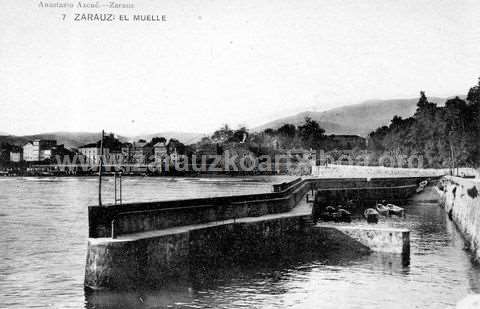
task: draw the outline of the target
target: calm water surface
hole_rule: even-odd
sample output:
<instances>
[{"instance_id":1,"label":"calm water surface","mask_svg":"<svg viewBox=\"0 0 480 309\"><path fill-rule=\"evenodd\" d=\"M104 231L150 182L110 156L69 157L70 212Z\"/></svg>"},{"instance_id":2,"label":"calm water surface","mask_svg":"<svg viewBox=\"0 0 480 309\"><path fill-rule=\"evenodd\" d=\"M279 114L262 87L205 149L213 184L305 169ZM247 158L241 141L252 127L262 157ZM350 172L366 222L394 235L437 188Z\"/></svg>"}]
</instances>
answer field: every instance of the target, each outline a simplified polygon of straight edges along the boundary
<instances>
[{"instance_id":1,"label":"calm water surface","mask_svg":"<svg viewBox=\"0 0 480 309\"><path fill-rule=\"evenodd\" d=\"M463 250L465 242L437 204L421 204L407 205L407 219L391 219L379 225L405 227L411 229L412 248L410 266L402 266L400 256L377 254L361 257L324 255L313 258L299 253L293 258L279 257L274 260L207 270L212 276L208 280L195 278L157 290L132 293L84 293L83 282L87 235L87 205L95 204L97 197L97 178L0 178L0 308L267 308L453 308L456 302L469 293L480 292L480 268L471 262L471 256ZM124 178L124 201L142 201L262 192L270 192L272 183L282 182L283 178L265 177L237 179L228 178L191 179L185 178ZM111 179L105 183L104 202L113 200L113 183Z\"/></svg>"}]
</instances>

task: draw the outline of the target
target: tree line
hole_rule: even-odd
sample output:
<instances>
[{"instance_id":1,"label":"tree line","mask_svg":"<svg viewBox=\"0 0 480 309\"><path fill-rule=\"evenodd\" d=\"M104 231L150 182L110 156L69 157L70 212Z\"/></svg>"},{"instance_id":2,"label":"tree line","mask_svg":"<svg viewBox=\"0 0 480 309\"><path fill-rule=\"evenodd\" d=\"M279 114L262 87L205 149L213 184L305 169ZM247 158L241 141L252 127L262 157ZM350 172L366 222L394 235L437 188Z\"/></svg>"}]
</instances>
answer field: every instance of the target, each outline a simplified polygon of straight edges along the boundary
<instances>
[{"instance_id":1,"label":"tree line","mask_svg":"<svg viewBox=\"0 0 480 309\"><path fill-rule=\"evenodd\" d=\"M381 127L369 134L368 150L378 155L386 152L390 155L417 156L422 156L424 160L424 166L436 168L445 167L478 167L480 163L480 78L478 84L470 89L465 100L458 97L447 100L444 106L439 106L435 103L429 101L425 93L421 91L416 111L412 117L406 118L395 116L391 121L390 125Z\"/></svg>"},{"instance_id":2,"label":"tree line","mask_svg":"<svg viewBox=\"0 0 480 309\"><path fill-rule=\"evenodd\" d=\"M260 132L250 132L245 126L235 130L226 124L217 130L209 137L204 138L200 143L213 143L217 144L240 143L244 143L250 146L251 150L256 153L255 149L258 149L258 145L272 144L276 141L281 149L287 149L299 148L314 149L322 148L322 144L327 138L324 129L320 127L319 123L307 116L302 125L296 126L292 124L285 124L277 129L268 128Z\"/></svg>"}]
</instances>

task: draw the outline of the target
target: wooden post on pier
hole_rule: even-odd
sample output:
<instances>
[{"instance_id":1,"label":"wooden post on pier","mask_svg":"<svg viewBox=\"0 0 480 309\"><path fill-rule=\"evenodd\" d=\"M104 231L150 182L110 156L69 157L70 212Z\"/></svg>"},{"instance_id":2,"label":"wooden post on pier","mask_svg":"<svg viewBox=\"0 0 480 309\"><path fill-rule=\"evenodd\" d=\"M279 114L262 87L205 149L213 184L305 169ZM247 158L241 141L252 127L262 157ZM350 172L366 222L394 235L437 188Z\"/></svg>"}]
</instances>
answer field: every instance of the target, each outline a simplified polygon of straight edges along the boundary
<instances>
[{"instance_id":1,"label":"wooden post on pier","mask_svg":"<svg viewBox=\"0 0 480 309\"><path fill-rule=\"evenodd\" d=\"M116 206L117 202L117 172L114 172L114 203Z\"/></svg>"},{"instance_id":2,"label":"wooden post on pier","mask_svg":"<svg viewBox=\"0 0 480 309\"><path fill-rule=\"evenodd\" d=\"M122 173L120 172L115 172L114 175L114 203L116 206L118 201L121 206L122 202ZM117 187L119 190L119 194L117 194ZM118 181L118 186L117 184Z\"/></svg>"},{"instance_id":3,"label":"wooden post on pier","mask_svg":"<svg viewBox=\"0 0 480 309\"><path fill-rule=\"evenodd\" d=\"M102 206L102 200L101 196L102 188L102 178L103 160L103 148L104 134L104 130L102 130L102 136L100 146L100 152L99 171L99 176L98 201L98 205L101 206Z\"/></svg>"},{"instance_id":4,"label":"wooden post on pier","mask_svg":"<svg viewBox=\"0 0 480 309\"><path fill-rule=\"evenodd\" d=\"M119 200L121 206L122 204L122 172L120 172L119 175Z\"/></svg>"}]
</instances>

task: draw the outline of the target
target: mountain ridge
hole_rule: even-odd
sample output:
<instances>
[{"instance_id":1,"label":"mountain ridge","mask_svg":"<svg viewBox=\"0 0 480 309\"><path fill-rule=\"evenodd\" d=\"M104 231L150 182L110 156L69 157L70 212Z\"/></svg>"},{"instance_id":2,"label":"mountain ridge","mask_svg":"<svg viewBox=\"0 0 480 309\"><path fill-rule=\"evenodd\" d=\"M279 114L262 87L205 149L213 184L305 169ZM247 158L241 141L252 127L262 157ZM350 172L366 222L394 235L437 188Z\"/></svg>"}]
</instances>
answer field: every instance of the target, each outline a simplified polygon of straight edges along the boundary
<instances>
[{"instance_id":1,"label":"mountain ridge","mask_svg":"<svg viewBox=\"0 0 480 309\"><path fill-rule=\"evenodd\" d=\"M389 124L392 118L396 115L404 118L412 116L415 112L418 98L411 98L407 99L390 99L386 100L378 99L364 101L360 103L337 107L324 111L303 111L297 114L277 119L256 127L252 130L257 131L262 131L267 128L276 129L287 123L293 124L298 126L302 124L307 116L318 122L322 128L324 128L327 134L350 134L366 136L377 128ZM437 97L430 97L428 101L436 103L441 106L449 99L456 96L450 96L445 98ZM457 95L464 99L465 95Z\"/></svg>"},{"instance_id":2,"label":"mountain ridge","mask_svg":"<svg viewBox=\"0 0 480 309\"><path fill-rule=\"evenodd\" d=\"M77 148L83 145L95 142L101 139L101 132L72 132L59 131L55 132L50 132L27 135L22 135L0 134L0 143L7 143L15 145L22 145L34 139L56 139L58 144L63 144L67 147L72 148ZM147 134L132 136L114 135L122 142L131 142L142 138L150 140L153 137L165 137L167 140L171 138L177 139L183 143L194 143L201 139L201 138L206 135L199 133L167 131L168 132L161 132L153 134ZM104 133L109 135L109 132Z\"/></svg>"},{"instance_id":3,"label":"mountain ridge","mask_svg":"<svg viewBox=\"0 0 480 309\"><path fill-rule=\"evenodd\" d=\"M373 99L354 104L341 106L324 111L303 111L296 114L276 119L256 127L251 130L255 132L262 131L267 128L271 128L275 129L286 123L297 125L301 125L307 116L317 121L327 134L351 134L365 136L377 128L389 124L392 118L396 115L404 118L412 116L416 109L418 98L411 98L403 99ZM27 135L12 135L2 132L0 134L0 143L8 143L16 145L22 145L33 139L56 139L58 144L65 144L66 147L77 148L86 144L98 141L102 132L75 132L57 131ZM164 137L168 139L174 138L185 144L190 144L198 142L201 138L209 135L203 133L170 131L140 134L129 136L115 135L121 142L127 142L142 139L150 140L153 137ZM449 99L456 96L450 96L445 98L437 97L430 97L429 101L442 105ZM465 95L457 95L463 99L465 99Z\"/></svg>"}]
</instances>

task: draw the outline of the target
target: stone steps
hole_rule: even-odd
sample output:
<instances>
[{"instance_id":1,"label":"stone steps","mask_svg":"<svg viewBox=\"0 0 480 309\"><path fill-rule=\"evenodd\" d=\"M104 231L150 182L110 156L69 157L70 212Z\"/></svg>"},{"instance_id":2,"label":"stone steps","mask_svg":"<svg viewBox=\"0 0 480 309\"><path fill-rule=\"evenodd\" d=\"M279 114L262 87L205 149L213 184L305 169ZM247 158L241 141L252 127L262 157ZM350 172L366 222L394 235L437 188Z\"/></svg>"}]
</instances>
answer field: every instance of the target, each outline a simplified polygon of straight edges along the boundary
<instances>
[{"instance_id":1,"label":"stone steps","mask_svg":"<svg viewBox=\"0 0 480 309\"><path fill-rule=\"evenodd\" d=\"M315 223L314 223L312 218L311 215L306 215L301 217L302 223L303 223L305 227L311 227L315 226Z\"/></svg>"}]
</instances>

